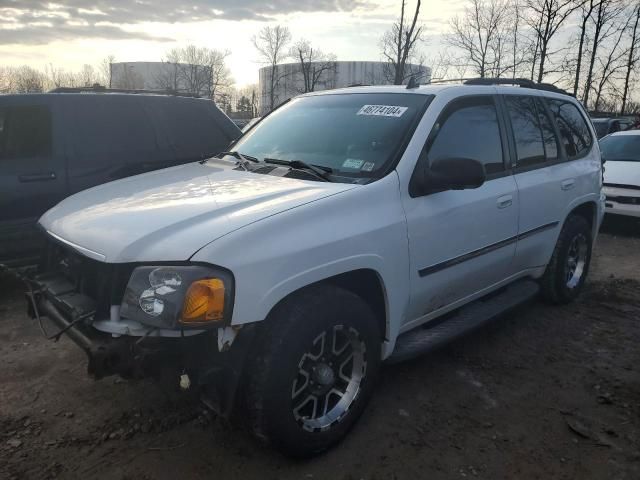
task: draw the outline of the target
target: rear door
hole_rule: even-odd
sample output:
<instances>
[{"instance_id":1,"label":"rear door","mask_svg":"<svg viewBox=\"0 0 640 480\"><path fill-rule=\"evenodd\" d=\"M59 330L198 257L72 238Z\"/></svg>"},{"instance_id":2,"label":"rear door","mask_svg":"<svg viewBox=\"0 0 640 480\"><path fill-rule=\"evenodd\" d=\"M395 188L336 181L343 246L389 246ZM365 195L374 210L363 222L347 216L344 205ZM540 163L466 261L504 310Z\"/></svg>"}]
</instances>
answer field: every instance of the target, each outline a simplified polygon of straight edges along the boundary
<instances>
[{"instance_id":1,"label":"rear door","mask_svg":"<svg viewBox=\"0 0 640 480\"><path fill-rule=\"evenodd\" d=\"M514 175L518 188L520 201L519 210L518 235L515 264L517 270L522 271L527 269L545 266L551 255L568 208L576 198L584 192L586 186L583 181L579 160L585 157L591 148L591 136L582 116L571 102L526 95L504 95L503 99L512 139L511 147L514 153Z\"/></svg>"},{"instance_id":2,"label":"rear door","mask_svg":"<svg viewBox=\"0 0 640 480\"><path fill-rule=\"evenodd\" d=\"M36 250L40 244L40 237L37 232L36 222L43 213L61 200L66 194L66 180L63 149L61 144L60 125L53 110L51 101L44 96L9 96L2 98L0 105L0 261L12 260L25 255L37 254Z\"/></svg>"}]
</instances>

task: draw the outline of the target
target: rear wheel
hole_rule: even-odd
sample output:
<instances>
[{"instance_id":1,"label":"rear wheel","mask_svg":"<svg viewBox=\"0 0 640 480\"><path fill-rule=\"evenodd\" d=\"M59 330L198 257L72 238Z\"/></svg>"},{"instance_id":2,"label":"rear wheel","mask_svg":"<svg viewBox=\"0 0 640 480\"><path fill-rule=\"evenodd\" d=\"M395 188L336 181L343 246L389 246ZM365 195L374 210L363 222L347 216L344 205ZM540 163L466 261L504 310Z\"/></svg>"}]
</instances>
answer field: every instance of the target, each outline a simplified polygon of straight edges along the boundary
<instances>
[{"instance_id":1,"label":"rear wheel","mask_svg":"<svg viewBox=\"0 0 640 480\"><path fill-rule=\"evenodd\" d=\"M584 217L577 215L571 215L564 224L552 256L541 282L542 292L545 298L553 303L559 304L570 303L580 292L586 279L590 264L592 248L592 237L590 224Z\"/></svg>"},{"instance_id":2,"label":"rear wheel","mask_svg":"<svg viewBox=\"0 0 640 480\"><path fill-rule=\"evenodd\" d=\"M325 450L343 438L363 411L371 395L379 367L381 338L375 315L362 299L350 292L333 286L321 286L307 289L277 308L266 323L260 351L250 368L247 403L256 433L285 453L294 456L309 456Z\"/></svg>"}]
</instances>

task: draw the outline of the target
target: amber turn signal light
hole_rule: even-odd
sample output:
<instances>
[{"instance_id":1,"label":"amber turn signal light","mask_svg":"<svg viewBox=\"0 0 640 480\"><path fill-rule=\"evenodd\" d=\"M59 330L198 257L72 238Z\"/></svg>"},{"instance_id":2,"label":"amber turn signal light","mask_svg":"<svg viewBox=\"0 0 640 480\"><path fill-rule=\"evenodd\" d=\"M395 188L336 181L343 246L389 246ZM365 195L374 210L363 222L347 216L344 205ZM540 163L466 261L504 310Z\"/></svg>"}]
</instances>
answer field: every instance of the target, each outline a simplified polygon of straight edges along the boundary
<instances>
[{"instance_id":1,"label":"amber turn signal light","mask_svg":"<svg viewBox=\"0 0 640 480\"><path fill-rule=\"evenodd\" d=\"M219 279L203 279L193 282L189 287L185 296L180 322L184 324L195 325L206 324L223 320L224 316L224 311L225 289L223 281Z\"/></svg>"}]
</instances>

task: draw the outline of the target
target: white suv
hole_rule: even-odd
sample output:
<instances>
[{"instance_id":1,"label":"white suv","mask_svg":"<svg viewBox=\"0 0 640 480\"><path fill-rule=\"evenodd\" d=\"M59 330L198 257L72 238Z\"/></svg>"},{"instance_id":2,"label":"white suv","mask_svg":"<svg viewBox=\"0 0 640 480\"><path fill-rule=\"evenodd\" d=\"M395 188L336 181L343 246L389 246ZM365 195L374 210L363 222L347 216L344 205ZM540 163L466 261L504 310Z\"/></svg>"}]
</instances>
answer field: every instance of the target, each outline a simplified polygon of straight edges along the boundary
<instances>
[{"instance_id":1,"label":"white suv","mask_svg":"<svg viewBox=\"0 0 640 480\"><path fill-rule=\"evenodd\" d=\"M48 232L49 247L38 274L30 278L30 313L36 318L47 317L69 336L89 354L89 372L97 378L111 374L134 376L175 368L183 388L201 388L207 403L226 415L237 405L245 409L257 434L288 454L302 456L323 451L343 437L367 405L382 361L398 361L424 353L541 292L553 304L574 300L584 283L603 210L601 158L593 129L578 101L554 88L520 82L519 88L480 81L460 85L353 88L308 94L291 100L255 125L229 151L208 160L136 176L87 190L65 200L42 217L39 224Z\"/></svg>"}]
</instances>

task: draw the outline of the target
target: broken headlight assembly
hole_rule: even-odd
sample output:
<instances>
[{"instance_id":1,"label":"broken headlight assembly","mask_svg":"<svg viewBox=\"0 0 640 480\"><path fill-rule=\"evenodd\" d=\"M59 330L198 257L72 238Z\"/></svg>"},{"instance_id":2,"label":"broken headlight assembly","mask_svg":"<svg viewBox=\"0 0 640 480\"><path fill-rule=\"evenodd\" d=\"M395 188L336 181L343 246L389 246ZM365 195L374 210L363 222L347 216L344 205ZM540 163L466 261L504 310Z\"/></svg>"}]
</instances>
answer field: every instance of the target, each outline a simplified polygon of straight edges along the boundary
<instances>
[{"instance_id":1,"label":"broken headlight assembly","mask_svg":"<svg viewBox=\"0 0 640 480\"><path fill-rule=\"evenodd\" d=\"M199 265L168 265L166 266L139 266L133 270L125 291L120 310L120 317L140 322L147 326L166 329L219 327L230 323L233 304L233 275L225 269Z\"/></svg>"}]
</instances>

